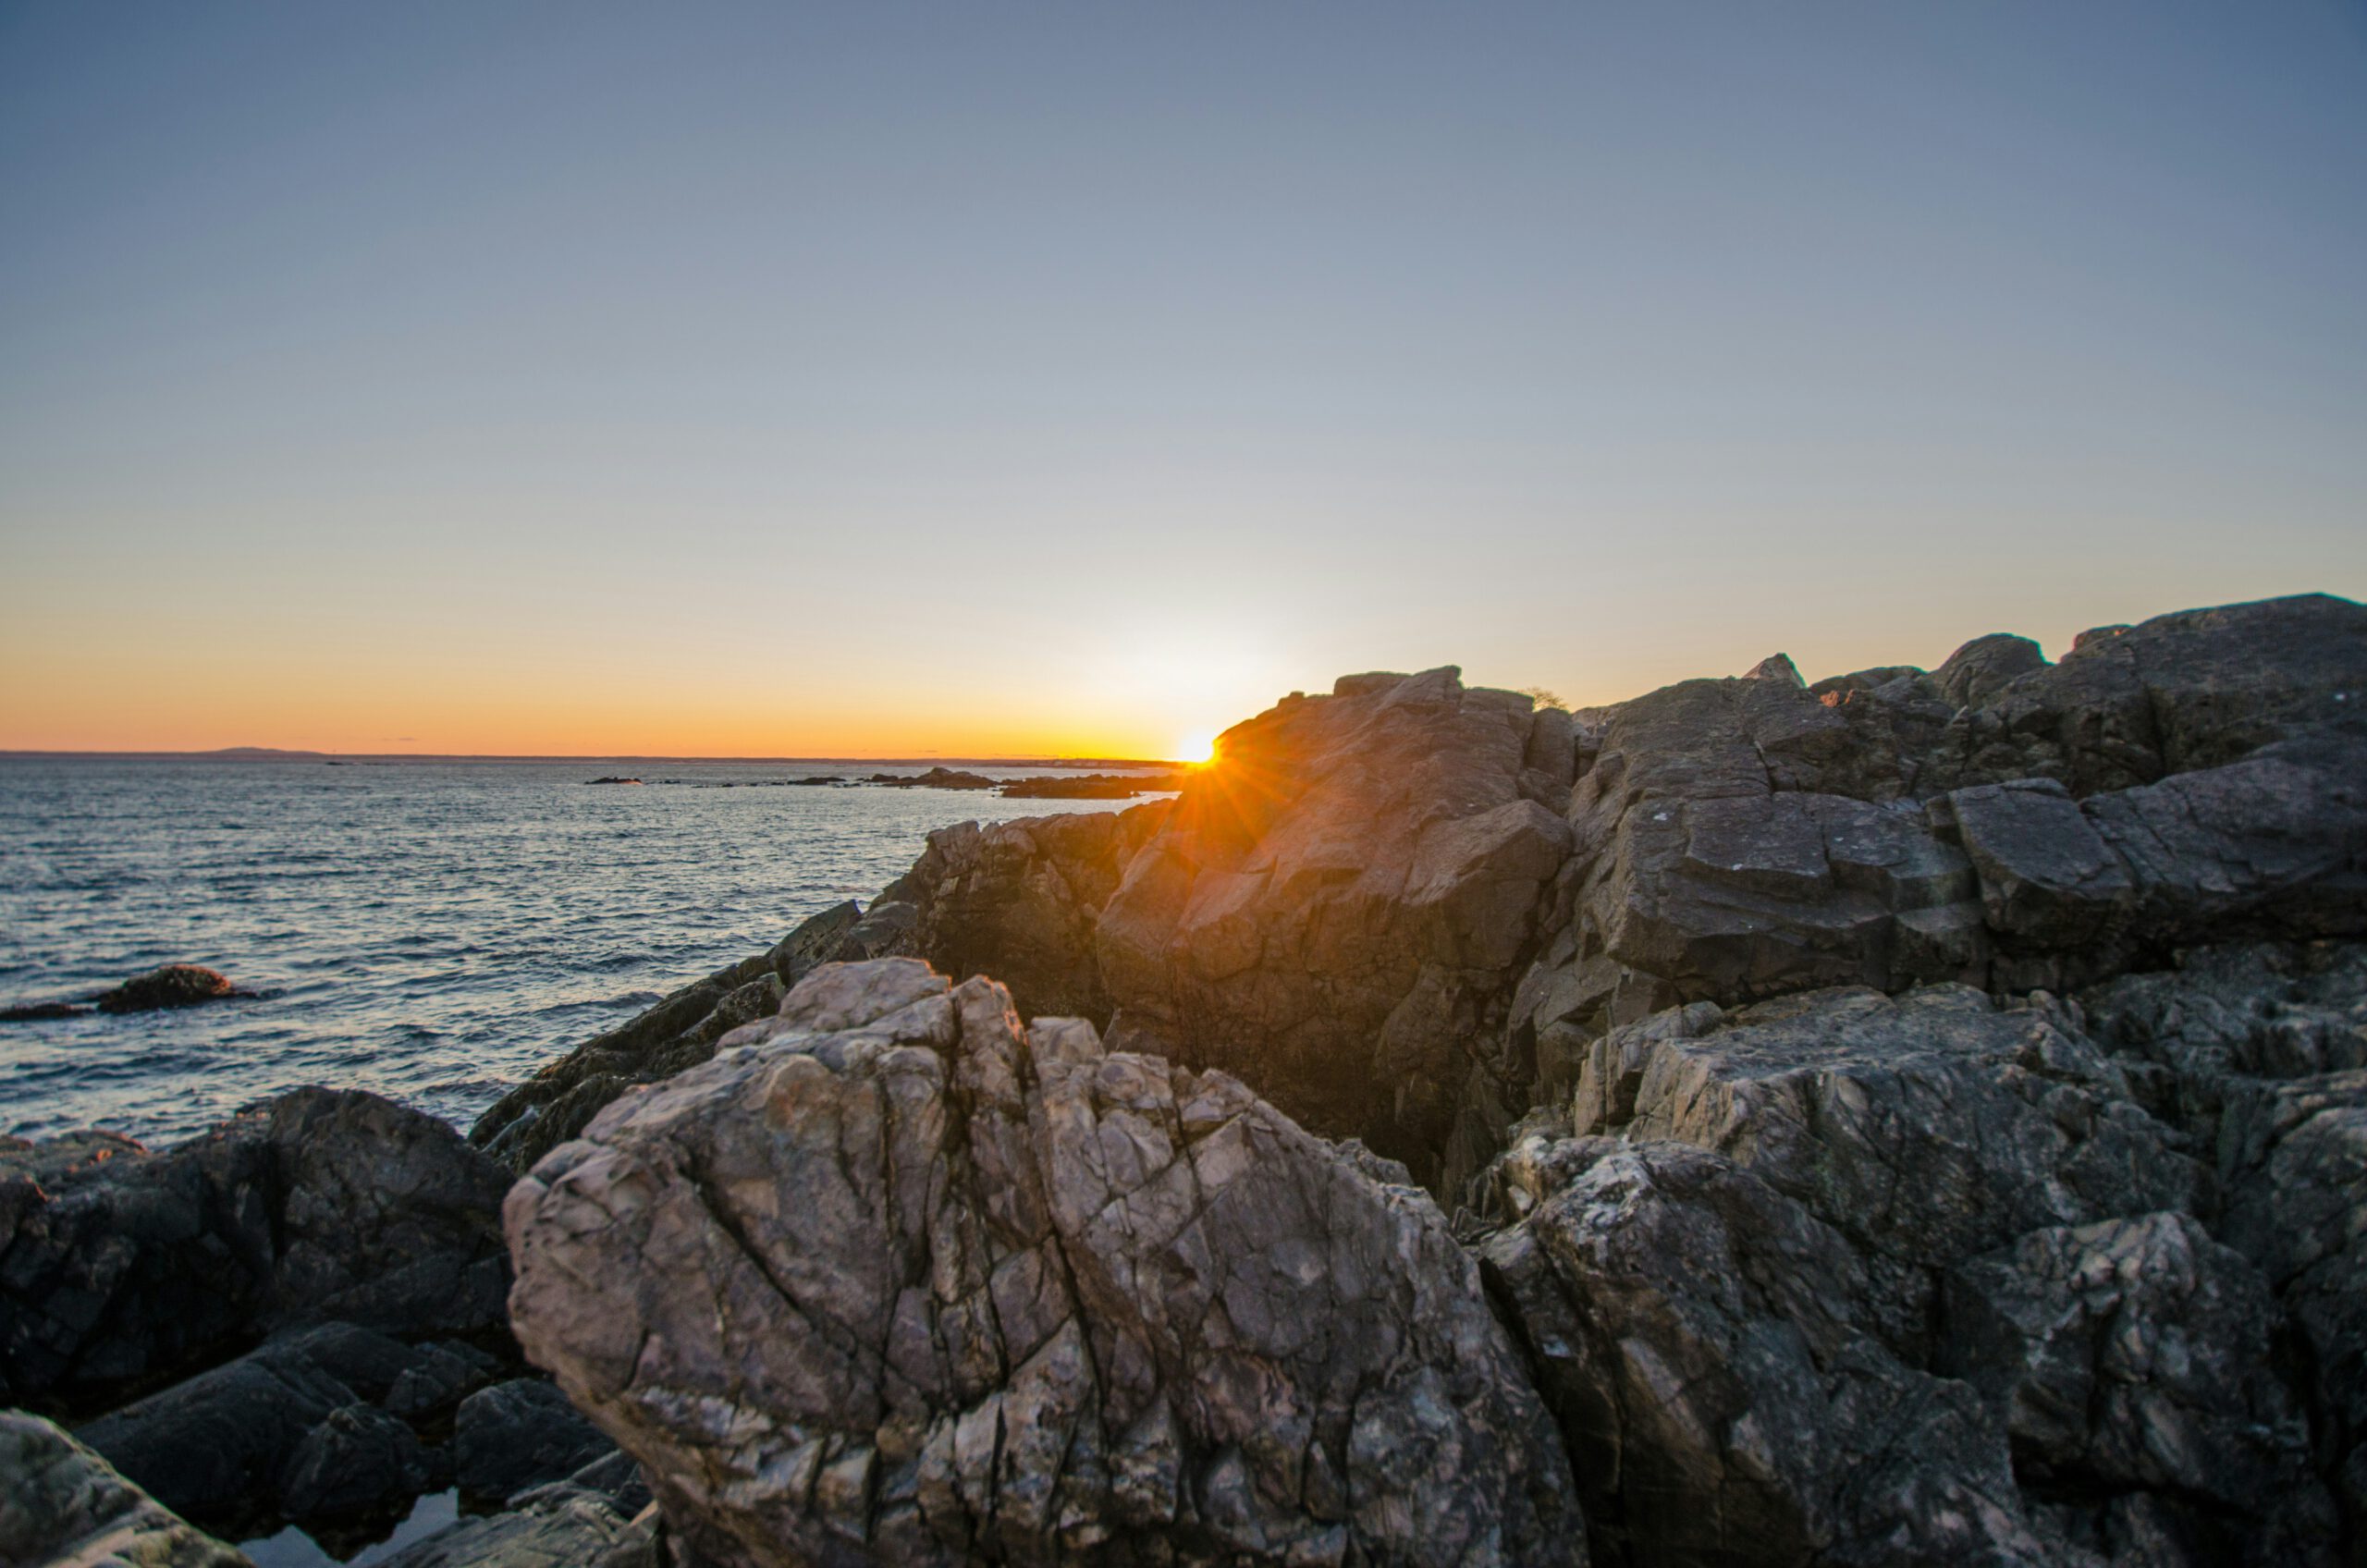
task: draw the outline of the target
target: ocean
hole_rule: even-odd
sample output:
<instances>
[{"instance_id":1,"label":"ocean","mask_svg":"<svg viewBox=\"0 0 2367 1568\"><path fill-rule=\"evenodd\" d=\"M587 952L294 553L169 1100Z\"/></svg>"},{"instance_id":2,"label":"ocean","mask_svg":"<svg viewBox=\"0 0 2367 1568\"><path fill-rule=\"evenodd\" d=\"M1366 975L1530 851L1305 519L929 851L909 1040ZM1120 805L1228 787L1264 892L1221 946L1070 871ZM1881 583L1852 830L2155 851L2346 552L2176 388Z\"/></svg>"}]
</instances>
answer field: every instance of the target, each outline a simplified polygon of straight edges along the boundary
<instances>
[{"instance_id":1,"label":"ocean","mask_svg":"<svg viewBox=\"0 0 2367 1568\"><path fill-rule=\"evenodd\" d=\"M922 767L778 763L359 763L0 758L0 1006L86 994L168 962L201 963L269 997L164 1012L0 1024L0 1131L26 1137L101 1125L159 1145L196 1133L250 1103L305 1084L369 1089L465 1126L501 1093L558 1053L628 1018L668 990L771 945L803 918L849 897L866 902L921 852L928 830L962 821L1124 807L1128 802L1005 801L983 792L766 785L818 772L922 772ZM607 773L646 779L640 787L588 784ZM1049 769L990 766L994 777L1042 777Z\"/></svg>"}]
</instances>

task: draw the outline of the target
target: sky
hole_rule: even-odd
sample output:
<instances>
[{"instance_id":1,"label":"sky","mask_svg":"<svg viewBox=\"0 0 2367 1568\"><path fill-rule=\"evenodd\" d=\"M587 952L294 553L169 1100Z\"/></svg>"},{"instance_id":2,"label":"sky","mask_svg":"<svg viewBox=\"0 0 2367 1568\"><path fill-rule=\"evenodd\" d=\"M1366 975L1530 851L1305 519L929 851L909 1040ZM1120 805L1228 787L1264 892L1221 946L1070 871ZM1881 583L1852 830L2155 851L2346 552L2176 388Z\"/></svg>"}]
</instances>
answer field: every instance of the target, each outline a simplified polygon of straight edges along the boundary
<instances>
[{"instance_id":1,"label":"sky","mask_svg":"<svg viewBox=\"0 0 2367 1568\"><path fill-rule=\"evenodd\" d=\"M1978 633L2018 630L2058 654L2083 627L2295 591L2367 596L2367 6L2350 4L1111 5L0 3L0 747L718 755L1176 754L1282 695L1350 671L1461 664L1468 680L1602 703L1788 651L1809 677L1943 657Z\"/></svg>"}]
</instances>

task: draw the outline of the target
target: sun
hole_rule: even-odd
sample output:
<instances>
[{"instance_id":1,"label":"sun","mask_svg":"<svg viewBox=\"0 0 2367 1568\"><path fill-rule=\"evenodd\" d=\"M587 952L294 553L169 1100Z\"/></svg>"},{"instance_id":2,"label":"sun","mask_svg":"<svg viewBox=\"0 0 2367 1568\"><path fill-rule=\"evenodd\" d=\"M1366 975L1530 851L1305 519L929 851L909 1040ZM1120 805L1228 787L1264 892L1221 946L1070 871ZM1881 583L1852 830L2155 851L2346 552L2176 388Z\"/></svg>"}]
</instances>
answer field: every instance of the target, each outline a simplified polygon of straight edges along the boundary
<instances>
[{"instance_id":1,"label":"sun","mask_svg":"<svg viewBox=\"0 0 2367 1568\"><path fill-rule=\"evenodd\" d=\"M1205 766L1216 761L1218 746L1216 731L1196 731L1184 736L1178 745L1175 754L1175 759L1192 766Z\"/></svg>"}]
</instances>

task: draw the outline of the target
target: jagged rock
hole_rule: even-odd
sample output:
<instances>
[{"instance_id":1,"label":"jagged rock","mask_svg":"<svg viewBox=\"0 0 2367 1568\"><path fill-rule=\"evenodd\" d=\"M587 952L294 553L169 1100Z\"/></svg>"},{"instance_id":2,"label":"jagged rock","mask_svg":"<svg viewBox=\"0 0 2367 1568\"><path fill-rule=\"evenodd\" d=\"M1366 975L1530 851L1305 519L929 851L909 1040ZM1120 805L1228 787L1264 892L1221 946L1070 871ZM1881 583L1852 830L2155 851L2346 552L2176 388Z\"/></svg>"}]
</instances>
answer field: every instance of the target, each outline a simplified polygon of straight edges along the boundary
<instances>
[{"instance_id":1,"label":"jagged rock","mask_svg":"<svg viewBox=\"0 0 2367 1568\"><path fill-rule=\"evenodd\" d=\"M1780 680L1688 680L1612 709L1597 759L1572 794L1573 856L1542 918L1544 942L1512 1002L1507 1056L1532 1064L1533 1093L1557 1093L1584 1042L1658 1010L1700 998L1733 1003L1846 983L1889 988L1955 979L2008 991L2072 986L2166 957L2198 937L2354 936L2367 929L2367 608L2321 595L2160 618L2046 666L2028 641L2001 635L1968 643L1936 674L1873 669L1803 692Z\"/></svg>"},{"instance_id":2,"label":"jagged rock","mask_svg":"<svg viewBox=\"0 0 2367 1568\"><path fill-rule=\"evenodd\" d=\"M2079 1227L2035 1230L2007 1247L1956 1266L1947 1281L1939 1366L1977 1387L2004 1421L2022 1487L2052 1501L2056 1528L2080 1511L2095 1515L2074 1537L2111 1539L2115 1501L2131 1492L2151 1493L2157 1526L2166 1525L2194 1562L2299 1562L2326 1559L2339 1522L2313 1472L2304 1402L2277 1372L2270 1337L2277 1312L2264 1280L2240 1255L2214 1242L2200 1221L2186 1214L2156 1213Z\"/></svg>"},{"instance_id":3,"label":"jagged rock","mask_svg":"<svg viewBox=\"0 0 2367 1568\"><path fill-rule=\"evenodd\" d=\"M876 906L906 903L915 912L908 934L892 952L922 958L957 979L989 973L1011 988L1024 1015L1082 1016L1106 1023L1113 1006L1101 979L1094 944L1095 925L1132 858L1167 818L1171 802L1154 802L1119 813L1071 814L986 825L966 823L928 834L927 847L910 873L883 891ZM888 949L850 949L838 955L852 960L891 955Z\"/></svg>"},{"instance_id":4,"label":"jagged rock","mask_svg":"<svg viewBox=\"0 0 2367 1568\"><path fill-rule=\"evenodd\" d=\"M267 1518L340 1514L399 1503L435 1484L439 1473L402 1417L380 1406L410 1378L456 1358L433 1347L413 1347L349 1325L330 1325L293 1334L92 1421L80 1428L80 1439L159 1501L202 1525L228 1533ZM413 1412L413 1420L438 1414L432 1406Z\"/></svg>"},{"instance_id":5,"label":"jagged rock","mask_svg":"<svg viewBox=\"0 0 2367 1568\"><path fill-rule=\"evenodd\" d=\"M2064 1562L2017 1498L2005 1434L1968 1386L1919 1370L1888 1346L1878 1315L1883 1288L1839 1232L1755 1175L1710 1152L1667 1142L1629 1146L1597 1138L1580 1158L1581 1171L1481 1249L1499 1294L1523 1326L1543 1390L1563 1425L1599 1559L1661 1568L1757 1568L1830 1563L1906 1568L1970 1563L2054 1568Z\"/></svg>"},{"instance_id":6,"label":"jagged rock","mask_svg":"<svg viewBox=\"0 0 2367 1568\"><path fill-rule=\"evenodd\" d=\"M1102 977L1118 1007L1112 1041L1248 1075L1277 1106L1327 1134L1355 1134L1437 1182L1471 1079L1517 1080L1518 1069L1490 1052L1507 977L1527 956L1538 896L1562 864L1570 835L1556 812L1571 771L1567 753L1531 739L1570 734L1568 715L1538 716L1525 695L1464 687L1453 668L1419 675L1344 677L1331 696L1289 700L1220 738L1221 763L1194 780L1103 911L1096 932Z\"/></svg>"},{"instance_id":7,"label":"jagged rock","mask_svg":"<svg viewBox=\"0 0 2367 1568\"><path fill-rule=\"evenodd\" d=\"M85 1446L46 1420L18 1411L0 1411L0 1561L18 1568L253 1568L246 1556L194 1528L145 1495Z\"/></svg>"},{"instance_id":8,"label":"jagged rock","mask_svg":"<svg viewBox=\"0 0 2367 1568\"><path fill-rule=\"evenodd\" d=\"M496 1218L508 1178L443 1122L362 1092L299 1089L162 1154L77 1142L72 1155L106 1153L106 1159L16 1155L0 1168L0 1396L89 1408L289 1325L335 1320L415 1335L498 1332L508 1273Z\"/></svg>"},{"instance_id":9,"label":"jagged rock","mask_svg":"<svg viewBox=\"0 0 2367 1568\"><path fill-rule=\"evenodd\" d=\"M1089 1023L1041 1019L1023 1035L1007 991L981 978L952 987L915 961L823 968L791 993L776 1028L606 1112L515 1188L505 1214L520 1269L511 1306L521 1344L643 1467L672 1528L692 1555L733 1568L806 1562L1579 1562L1583 1533L1557 1439L1461 1252L1429 1197L1369 1174L1394 1169L1310 1137L1226 1075L1104 1049Z\"/></svg>"},{"instance_id":10,"label":"jagged rock","mask_svg":"<svg viewBox=\"0 0 2367 1568\"><path fill-rule=\"evenodd\" d=\"M536 1378L508 1381L472 1394L459 1407L454 1428L455 1469L462 1491L480 1498L505 1500L521 1491L562 1478L616 1452L612 1441L571 1405L556 1387Z\"/></svg>"},{"instance_id":11,"label":"jagged rock","mask_svg":"<svg viewBox=\"0 0 2367 1568\"><path fill-rule=\"evenodd\" d=\"M631 1086L660 1081L711 1057L717 1040L732 1028L774 1012L787 986L832 956L863 916L859 906L847 900L805 920L767 953L752 957L668 995L625 1024L598 1035L546 1065L490 1107L471 1129L468 1139L513 1171L522 1171L552 1148L578 1134L596 1112Z\"/></svg>"},{"instance_id":12,"label":"jagged rock","mask_svg":"<svg viewBox=\"0 0 2367 1568\"><path fill-rule=\"evenodd\" d=\"M2341 1526L2320 1477L2335 1468L2301 1421L2312 1396L2291 1379L2275 1340L2277 1268L2213 1243L2194 1214L2212 1210L2213 1182L2181 1148L2190 1140L2140 1109L2121 1060L2086 1036L2078 1008L2043 996L2005 1010L1966 986L1885 996L1865 989L1810 993L1730 1012L1699 1002L1615 1030L1590 1049L1563 1137L1549 1118L1488 1173L1507 1226L1482 1243L1564 1427L1600 1554L1642 1563L2335 1562ZM2357 1223L2361 1171L2305 1156L2321 1238ZM2357 1277L2334 1280L2336 1344L2357 1348ZM2272 1252L2276 1228L2230 1216L2229 1236L2256 1231ZM2288 1189L2277 1202L2298 1219L2312 1211Z\"/></svg>"},{"instance_id":13,"label":"jagged rock","mask_svg":"<svg viewBox=\"0 0 2367 1568\"><path fill-rule=\"evenodd\" d=\"M605 1498L594 1492L569 1488L553 1488L526 1501L519 1509L458 1522L381 1560L379 1568L661 1568L654 1555L644 1556L646 1542Z\"/></svg>"},{"instance_id":14,"label":"jagged rock","mask_svg":"<svg viewBox=\"0 0 2367 1568\"><path fill-rule=\"evenodd\" d=\"M1951 985L1893 998L1864 988L1809 993L1727 1013L1701 1002L1615 1031L1592 1047L1573 1103L1573 1133L1675 1140L1725 1155L1814 1211L1866 1254L1894 1342L1925 1354L1934 1269L2036 1229L2194 1205L2206 1176L2179 1147L2184 1139L2139 1107L2116 1062L2049 1006L2000 1011L1984 993Z\"/></svg>"}]
</instances>

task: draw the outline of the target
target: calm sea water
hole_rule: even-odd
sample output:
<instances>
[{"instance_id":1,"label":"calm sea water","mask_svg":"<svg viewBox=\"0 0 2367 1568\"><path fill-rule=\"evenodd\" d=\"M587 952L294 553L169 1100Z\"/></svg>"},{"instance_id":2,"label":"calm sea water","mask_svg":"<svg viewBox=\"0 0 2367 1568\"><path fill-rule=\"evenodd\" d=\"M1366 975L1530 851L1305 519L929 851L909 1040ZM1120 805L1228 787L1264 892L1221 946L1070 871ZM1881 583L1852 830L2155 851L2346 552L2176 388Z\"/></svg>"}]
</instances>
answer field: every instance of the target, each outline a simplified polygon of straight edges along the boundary
<instances>
[{"instance_id":1,"label":"calm sea water","mask_svg":"<svg viewBox=\"0 0 2367 1568\"><path fill-rule=\"evenodd\" d=\"M304 1084L368 1088L466 1126L494 1098L552 1056L705 973L771 945L801 919L847 897L865 901L919 854L927 830L963 820L1110 808L1113 802L1007 802L987 795L916 790L744 787L832 769L778 764L369 764L0 759L0 998L13 1003L89 992L165 962L203 963L271 998L168 1012L0 1025L0 1130L29 1136L97 1124L156 1144L192 1134L251 1101ZM646 787L588 786L606 772L640 776Z\"/></svg>"}]
</instances>

